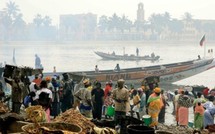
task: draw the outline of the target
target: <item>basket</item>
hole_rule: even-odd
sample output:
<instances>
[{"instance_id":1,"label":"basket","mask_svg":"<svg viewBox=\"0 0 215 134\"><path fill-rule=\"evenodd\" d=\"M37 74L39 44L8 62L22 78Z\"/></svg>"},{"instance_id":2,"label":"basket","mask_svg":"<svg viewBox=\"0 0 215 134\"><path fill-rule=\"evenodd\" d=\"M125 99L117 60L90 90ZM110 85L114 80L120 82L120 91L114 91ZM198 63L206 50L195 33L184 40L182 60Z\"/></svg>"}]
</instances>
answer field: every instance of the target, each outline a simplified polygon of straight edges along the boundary
<instances>
[{"instance_id":1,"label":"basket","mask_svg":"<svg viewBox=\"0 0 215 134\"><path fill-rule=\"evenodd\" d=\"M38 128L36 124L32 124L24 125L22 128L23 131L30 134L35 134L40 132L44 133L44 131L47 132L52 133L56 133L61 131L61 132L65 131L73 133L80 133L82 132L82 128L79 126L74 124L62 123L39 123L39 127Z\"/></svg>"}]
</instances>

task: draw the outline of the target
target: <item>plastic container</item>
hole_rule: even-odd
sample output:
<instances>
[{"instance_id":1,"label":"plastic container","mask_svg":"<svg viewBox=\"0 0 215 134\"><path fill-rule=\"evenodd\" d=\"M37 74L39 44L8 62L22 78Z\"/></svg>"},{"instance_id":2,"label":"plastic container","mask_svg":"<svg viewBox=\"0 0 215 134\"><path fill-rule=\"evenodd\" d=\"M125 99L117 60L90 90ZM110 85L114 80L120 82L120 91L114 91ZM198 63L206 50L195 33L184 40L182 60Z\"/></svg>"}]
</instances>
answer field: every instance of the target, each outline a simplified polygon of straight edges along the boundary
<instances>
[{"instance_id":1,"label":"plastic container","mask_svg":"<svg viewBox=\"0 0 215 134\"><path fill-rule=\"evenodd\" d=\"M127 133L130 134L155 134L155 130L152 128L147 126L139 125L128 125L127 128Z\"/></svg>"},{"instance_id":2,"label":"plastic container","mask_svg":"<svg viewBox=\"0 0 215 134\"><path fill-rule=\"evenodd\" d=\"M108 106L107 109L107 114L105 115L110 116L114 116L115 114L115 108L112 106Z\"/></svg>"},{"instance_id":3,"label":"plastic container","mask_svg":"<svg viewBox=\"0 0 215 134\"><path fill-rule=\"evenodd\" d=\"M144 125L149 126L151 124L152 120L150 115L146 115L142 116L142 117L144 124Z\"/></svg>"},{"instance_id":4,"label":"plastic container","mask_svg":"<svg viewBox=\"0 0 215 134\"><path fill-rule=\"evenodd\" d=\"M188 122L188 126L192 128L193 128L193 124L194 126L193 122Z\"/></svg>"}]
</instances>

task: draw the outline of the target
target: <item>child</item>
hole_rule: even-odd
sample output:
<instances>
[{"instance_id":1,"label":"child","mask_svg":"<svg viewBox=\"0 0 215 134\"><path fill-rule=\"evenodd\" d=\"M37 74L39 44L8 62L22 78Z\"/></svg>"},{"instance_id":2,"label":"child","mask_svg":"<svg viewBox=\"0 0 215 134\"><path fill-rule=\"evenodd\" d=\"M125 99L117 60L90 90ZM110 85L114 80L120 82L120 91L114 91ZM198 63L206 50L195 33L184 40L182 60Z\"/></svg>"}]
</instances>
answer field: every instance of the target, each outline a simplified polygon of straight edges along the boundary
<instances>
[{"instance_id":1,"label":"child","mask_svg":"<svg viewBox=\"0 0 215 134\"><path fill-rule=\"evenodd\" d=\"M33 101L33 96L34 98L36 94L34 93L36 92L30 92L24 99L23 104L25 107L25 108L29 107L30 103L34 102Z\"/></svg>"},{"instance_id":2,"label":"child","mask_svg":"<svg viewBox=\"0 0 215 134\"><path fill-rule=\"evenodd\" d=\"M108 106L112 106L113 105L113 101L112 97L111 92L108 92L107 95L106 99L105 97L104 106L105 107L104 111L106 119L107 118L111 118L109 117L111 116L107 115L107 110L105 113L105 109L108 109L107 108Z\"/></svg>"}]
</instances>

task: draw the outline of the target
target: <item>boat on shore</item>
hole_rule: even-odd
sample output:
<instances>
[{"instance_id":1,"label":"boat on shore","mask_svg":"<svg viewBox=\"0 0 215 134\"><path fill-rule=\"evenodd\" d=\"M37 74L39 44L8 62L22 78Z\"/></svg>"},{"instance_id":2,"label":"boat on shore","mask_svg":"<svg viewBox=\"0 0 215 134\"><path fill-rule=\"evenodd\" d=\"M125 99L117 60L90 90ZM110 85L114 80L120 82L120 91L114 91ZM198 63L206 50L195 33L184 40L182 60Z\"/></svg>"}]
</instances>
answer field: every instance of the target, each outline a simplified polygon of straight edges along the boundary
<instances>
[{"instance_id":1,"label":"boat on shore","mask_svg":"<svg viewBox=\"0 0 215 134\"><path fill-rule=\"evenodd\" d=\"M94 71L73 72L68 72L71 77L74 78L83 77L87 77L93 80L97 80L101 82L106 82L111 80L113 81L117 81L117 80L122 78L123 79L128 83L139 83L143 81L143 79L144 79L151 76L155 76L159 77L161 83L171 84L172 83L189 77L200 73L208 70L214 67L215 67L215 61L214 57L209 59L201 59L193 60L182 62L167 64L151 66L141 67L122 69L120 71L112 70L101 70L101 71L97 73Z\"/></svg>"},{"instance_id":2,"label":"boat on shore","mask_svg":"<svg viewBox=\"0 0 215 134\"><path fill-rule=\"evenodd\" d=\"M143 60L154 61L159 60L160 56L155 56L153 53L151 56L147 55L143 56L130 55L126 54L122 55L117 55L114 53L111 54L98 51L95 51L97 52L93 52L102 58L108 60L134 60L132 61L137 60Z\"/></svg>"}]
</instances>

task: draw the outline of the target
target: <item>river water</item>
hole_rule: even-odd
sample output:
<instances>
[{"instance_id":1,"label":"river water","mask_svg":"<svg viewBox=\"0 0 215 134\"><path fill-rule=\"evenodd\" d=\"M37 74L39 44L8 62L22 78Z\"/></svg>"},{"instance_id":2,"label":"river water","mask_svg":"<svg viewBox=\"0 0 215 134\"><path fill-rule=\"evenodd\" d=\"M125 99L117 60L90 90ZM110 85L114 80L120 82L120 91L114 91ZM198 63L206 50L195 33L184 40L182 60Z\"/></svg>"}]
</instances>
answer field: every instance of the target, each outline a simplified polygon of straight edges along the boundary
<instances>
[{"instance_id":1,"label":"river water","mask_svg":"<svg viewBox=\"0 0 215 134\"><path fill-rule=\"evenodd\" d=\"M8 43L0 43L0 62L5 62L12 65L13 50L15 49L15 54L16 62L18 66L28 66L34 68L35 54L37 54L41 59L42 63L44 67L44 72L53 72L53 66L56 66L57 71L85 71L94 70L95 65L99 65L98 66L100 70L113 69L118 62L121 68L141 67L146 66L163 64L189 60L196 59L199 54L202 58L204 55L204 47L201 47L198 42L190 43L177 43L175 42L171 43L149 42L72 42L68 43L46 42L12 42ZM146 61L125 61L103 60L93 52L95 51L99 51L112 53L114 50L116 54L123 54L125 49L125 54L136 54L136 48L139 48L139 55L149 55L153 52L161 57L159 61L154 62ZM189 78L183 80L175 83L175 84L190 85L203 85L212 88L215 86L215 68ZM207 44L207 49L215 49L214 43L208 43ZM205 56L211 56L209 53Z\"/></svg>"}]
</instances>

